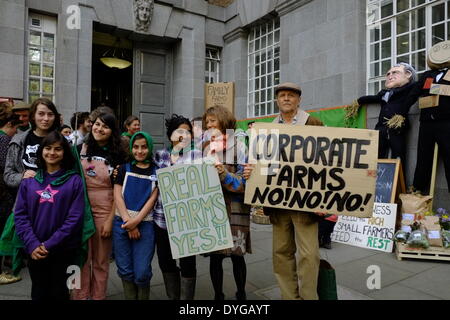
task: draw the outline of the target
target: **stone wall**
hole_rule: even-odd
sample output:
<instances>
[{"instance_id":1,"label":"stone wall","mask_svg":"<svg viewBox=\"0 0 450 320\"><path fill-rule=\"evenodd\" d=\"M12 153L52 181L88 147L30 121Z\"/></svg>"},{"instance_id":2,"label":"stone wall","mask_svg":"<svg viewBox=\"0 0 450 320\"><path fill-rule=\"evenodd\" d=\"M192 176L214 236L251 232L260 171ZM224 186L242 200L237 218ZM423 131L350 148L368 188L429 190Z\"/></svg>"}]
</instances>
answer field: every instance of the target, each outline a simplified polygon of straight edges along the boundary
<instances>
[{"instance_id":1,"label":"stone wall","mask_svg":"<svg viewBox=\"0 0 450 320\"><path fill-rule=\"evenodd\" d=\"M225 7L229 6L231 3L235 1L236 0L208 0L208 2L209 4L218 6Z\"/></svg>"}]
</instances>

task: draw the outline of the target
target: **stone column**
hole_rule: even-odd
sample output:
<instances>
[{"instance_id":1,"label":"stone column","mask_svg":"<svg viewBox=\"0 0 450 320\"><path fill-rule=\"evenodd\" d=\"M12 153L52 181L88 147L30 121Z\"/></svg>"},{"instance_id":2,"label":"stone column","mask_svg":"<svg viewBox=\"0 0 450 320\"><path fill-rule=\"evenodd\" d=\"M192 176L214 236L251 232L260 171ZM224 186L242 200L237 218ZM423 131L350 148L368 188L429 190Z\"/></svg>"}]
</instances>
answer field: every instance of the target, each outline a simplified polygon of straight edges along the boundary
<instances>
[{"instance_id":1,"label":"stone column","mask_svg":"<svg viewBox=\"0 0 450 320\"><path fill-rule=\"evenodd\" d=\"M27 36L26 31L27 19L27 10L25 6L25 0L10 1L0 0L0 33L1 37L0 46L0 97L8 97L22 100L28 98L24 95L25 89L25 64L27 60L26 47Z\"/></svg>"}]
</instances>

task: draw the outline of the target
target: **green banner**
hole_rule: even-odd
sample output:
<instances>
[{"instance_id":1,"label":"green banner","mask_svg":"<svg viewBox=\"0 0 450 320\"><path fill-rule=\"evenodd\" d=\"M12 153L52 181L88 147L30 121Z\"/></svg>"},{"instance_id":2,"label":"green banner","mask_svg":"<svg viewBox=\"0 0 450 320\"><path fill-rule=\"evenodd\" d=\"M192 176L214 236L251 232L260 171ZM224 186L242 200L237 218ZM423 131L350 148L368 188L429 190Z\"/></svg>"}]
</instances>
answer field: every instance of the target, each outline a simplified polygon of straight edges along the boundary
<instances>
[{"instance_id":1,"label":"green banner","mask_svg":"<svg viewBox=\"0 0 450 320\"><path fill-rule=\"evenodd\" d=\"M308 111L311 115L321 120L326 126L331 127L355 128L366 129L366 118L367 112L366 107L360 107L358 115L355 119L345 122L345 106L342 107L332 108L327 109L317 110ZM268 116L268 117L238 120L236 126L242 130L247 131L248 127L248 123L252 121L259 122L272 122L276 116Z\"/></svg>"}]
</instances>

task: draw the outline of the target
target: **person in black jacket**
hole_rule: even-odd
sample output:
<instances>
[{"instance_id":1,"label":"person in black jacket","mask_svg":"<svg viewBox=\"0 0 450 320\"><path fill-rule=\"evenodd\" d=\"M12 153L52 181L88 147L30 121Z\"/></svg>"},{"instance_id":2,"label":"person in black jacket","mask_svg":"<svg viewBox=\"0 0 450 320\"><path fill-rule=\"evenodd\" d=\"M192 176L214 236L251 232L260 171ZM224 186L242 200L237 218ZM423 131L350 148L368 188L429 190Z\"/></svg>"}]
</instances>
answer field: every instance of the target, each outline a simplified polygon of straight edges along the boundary
<instances>
[{"instance_id":1,"label":"person in black jacket","mask_svg":"<svg viewBox=\"0 0 450 320\"><path fill-rule=\"evenodd\" d=\"M429 70L422 74L419 80L414 86L404 103L405 108L409 108L420 97L419 103L420 113L420 122L417 153L417 159L413 185L415 189L421 191L423 195L429 193L435 143L437 143L439 148L439 154L442 155L449 192L450 192L450 96L442 94L435 95L430 93L430 87L437 85L450 85L450 81L446 80L450 75L450 69L446 67L444 68ZM428 104L424 102L430 100Z\"/></svg>"},{"instance_id":2,"label":"person in black jacket","mask_svg":"<svg viewBox=\"0 0 450 320\"><path fill-rule=\"evenodd\" d=\"M389 152L391 148L391 158L400 158L404 168L405 167L406 155L406 133L409 127L408 116L410 106L406 107L405 101L414 86L416 75L416 71L411 65L404 63L400 63L393 66L386 74L386 79L385 88L375 95L363 96L353 102L352 106L357 106L376 103L381 105L381 109L375 129L379 131L379 145L378 158L382 159L388 158Z\"/></svg>"}]
</instances>

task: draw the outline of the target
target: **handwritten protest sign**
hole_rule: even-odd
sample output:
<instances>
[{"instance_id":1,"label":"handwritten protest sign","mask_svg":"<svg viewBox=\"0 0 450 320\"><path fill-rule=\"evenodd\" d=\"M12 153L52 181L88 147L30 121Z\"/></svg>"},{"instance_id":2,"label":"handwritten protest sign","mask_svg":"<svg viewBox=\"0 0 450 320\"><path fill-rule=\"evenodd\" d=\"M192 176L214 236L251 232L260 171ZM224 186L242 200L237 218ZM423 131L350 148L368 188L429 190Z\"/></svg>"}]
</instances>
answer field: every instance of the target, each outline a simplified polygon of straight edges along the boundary
<instances>
[{"instance_id":1,"label":"handwritten protest sign","mask_svg":"<svg viewBox=\"0 0 450 320\"><path fill-rule=\"evenodd\" d=\"M217 83L205 84L205 107L206 109L215 105L223 106L227 109L234 115L234 82L226 82L224 83Z\"/></svg>"},{"instance_id":2,"label":"handwritten protest sign","mask_svg":"<svg viewBox=\"0 0 450 320\"><path fill-rule=\"evenodd\" d=\"M362 218L346 216L339 216L333 232L331 236L331 240L337 242L360 247L388 252L392 252L393 248L393 238L395 231L395 227L397 211L397 204L389 203L375 203L373 209L373 216L370 218Z\"/></svg>"},{"instance_id":3,"label":"handwritten protest sign","mask_svg":"<svg viewBox=\"0 0 450 320\"><path fill-rule=\"evenodd\" d=\"M210 252L233 247L232 235L219 178L216 170L213 166L205 164L192 164L188 165L180 165L157 170L158 184L161 195L172 254L174 259Z\"/></svg>"},{"instance_id":4,"label":"handwritten protest sign","mask_svg":"<svg viewBox=\"0 0 450 320\"><path fill-rule=\"evenodd\" d=\"M246 185L245 200L247 204L312 212L323 212L340 215L345 215L361 217L370 217L372 213L377 172L378 132L374 130L322 127L314 126L298 126L277 124L256 123L251 132L249 155L249 163L256 163L252 174Z\"/></svg>"}]
</instances>

